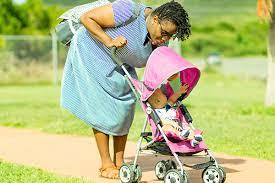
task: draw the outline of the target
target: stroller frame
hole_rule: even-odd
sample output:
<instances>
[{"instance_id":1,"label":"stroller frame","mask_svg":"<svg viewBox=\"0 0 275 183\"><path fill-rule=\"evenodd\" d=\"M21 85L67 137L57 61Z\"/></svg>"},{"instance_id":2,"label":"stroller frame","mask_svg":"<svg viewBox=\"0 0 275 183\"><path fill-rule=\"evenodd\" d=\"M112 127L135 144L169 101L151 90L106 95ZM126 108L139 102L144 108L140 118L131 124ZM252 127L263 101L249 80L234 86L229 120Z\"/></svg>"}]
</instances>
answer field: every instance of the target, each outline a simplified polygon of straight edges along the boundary
<instances>
[{"instance_id":1,"label":"stroller frame","mask_svg":"<svg viewBox=\"0 0 275 183\"><path fill-rule=\"evenodd\" d=\"M138 157L141 153L145 154L149 154L157 156L168 156L157 152L157 151L151 153L147 151L150 146L157 141L152 140L148 142L147 137L152 135L152 132L145 132L148 124L148 116L152 117L153 120L164 139L166 145L170 148L167 144L168 140L169 141L166 135L162 129L161 121L155 110L151 106L146 100L146 107L147 105L146 111L147 115L146 115L139 139L136 146L136 152L133 164L132 169L135 173L138 171L137 164ZM219 166L217 161L214 157L212 153L209 149L204 149L206 155L191 155L194 157L209 157L209 161L202 163L193 165L189 165L181 162L178 154L174 152L170 151L172 154L171 161L174 157L179 166L181 175L184 176L186 175L185 171L183 167L187 167L198 170L201 169L205 169L210 166L214 166L218 169L222 169L222 173L224 177L221 183L225 182L225 173L223 169ZM124 65L115 54L117 48L113 47L111 50L111 55L113 59L119 67L121 67L125 74L124 76L126 80L134 94L136 98L142 104L144 103L140 100L141 96L141 91L137 90L131 81L133 79L127 70ZM187 116L188 120L187 121L189 126L192 130L196 130L192 123L192 118L185 106L178 101L176 105L181 108L182 114L183 112L185 119ZM147 141L146 145L142 146L143 138ZM132 181L137 183L139 181ZM189 179L185 182L189 182ZM185 109L184 112L182 109Z\"/></svg>"}]
</instances>

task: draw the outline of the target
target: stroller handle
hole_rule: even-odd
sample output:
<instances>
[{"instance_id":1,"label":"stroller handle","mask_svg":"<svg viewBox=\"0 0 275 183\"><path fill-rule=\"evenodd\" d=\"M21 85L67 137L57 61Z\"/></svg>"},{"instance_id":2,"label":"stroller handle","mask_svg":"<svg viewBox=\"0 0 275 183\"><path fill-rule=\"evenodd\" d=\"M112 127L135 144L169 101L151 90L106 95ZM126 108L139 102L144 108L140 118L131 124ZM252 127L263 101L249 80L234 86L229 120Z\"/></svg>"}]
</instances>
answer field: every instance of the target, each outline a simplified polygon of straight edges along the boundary
<instances>
[{"instance_id":1,"label":"stroller handle","mask_svg":"<svg viewBox=\"0 0 275 183\"><path fill-rule=\"evenodd\" d=\"M116 54L117 48L114 46L112 46L110 52L111 50L111 57L114 62L120 67L121 67L125 74L124 76L125 76L130 87L135 94L138 99L139 97L136 92L136 90L135 90L133 85L130 80L132 79L132 77L129 73L125 67L126 66L122 64L125 64L118 58Z\"/></svg>"},{"instance_id":2,"label":"stroller handle","mask_svg":"<svg viewBox=\"0 0 275 183\"><path fill-rule=\"evenodd\" d=\"M117 49L114 45L112 48L111 46L111 56L113 60L114 60L117 65L121 67L123 64L123 62L118 58L116 54Z\"/></svg>"}]
</instances>

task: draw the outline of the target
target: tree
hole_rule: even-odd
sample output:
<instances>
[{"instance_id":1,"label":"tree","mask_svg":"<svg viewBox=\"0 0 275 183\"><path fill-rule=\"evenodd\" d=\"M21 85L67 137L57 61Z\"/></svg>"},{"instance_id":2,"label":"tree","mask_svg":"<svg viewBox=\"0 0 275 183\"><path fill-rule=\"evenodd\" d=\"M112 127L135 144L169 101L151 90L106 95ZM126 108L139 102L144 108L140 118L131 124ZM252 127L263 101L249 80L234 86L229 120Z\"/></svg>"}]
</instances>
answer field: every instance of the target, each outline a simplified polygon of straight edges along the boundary
<instances>
[{"instance_id":1,"label":"tree","mask_svg":"<svg viewBox=\"0 0 275 183\"><path fill-rule=\"evenodd\" d=\"M258 14L263 20L267 20L270 22L269 26L268 45L267 44L268 50L268 69L267 82L266 95L265 104L268 106L275 105L275 12L275 0L258 0L257 9Z\"/></svg>"},{"instance_id":2,"label":"tree","mask_svg":"<svg viewBox=\"0 0 275 183\"><path fill-rule=\"evenodd\" d=\"M55 19L65 10L64 9L56 6L45 6L42 0L27 0L21 4L12 3L14 2L11 0L0 0L0 10L1 8L0 15L0 34L8 34L12 35L17 34L50 34L50 30L59 22Z\"/></svg>"},{"instance_id":3,"label":"tree","mask_svg":"<svg viewBox=\"0 0 275 183\"><path fill-rule=\"evenodd\" d=\"M20 32L22 25L22 21L20 21L20 15L16 6L13 5L12 0L1 0L0 3L0 10L1 8L0 15L0 34L15 34Z\"/></svg>"}]
</instances>

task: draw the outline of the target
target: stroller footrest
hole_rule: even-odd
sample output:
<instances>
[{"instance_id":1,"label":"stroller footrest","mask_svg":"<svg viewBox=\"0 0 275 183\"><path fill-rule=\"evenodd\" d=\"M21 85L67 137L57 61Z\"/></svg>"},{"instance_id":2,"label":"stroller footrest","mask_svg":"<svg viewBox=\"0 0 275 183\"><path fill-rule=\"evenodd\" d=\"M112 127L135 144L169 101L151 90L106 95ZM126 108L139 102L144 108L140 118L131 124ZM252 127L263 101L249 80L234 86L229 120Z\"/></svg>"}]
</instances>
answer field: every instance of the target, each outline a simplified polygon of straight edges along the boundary
<instances>
[{"instance_id":1,"label":"stroller footrest","mask_svg":"<svg viewBox=\"0 0 275 183\"><path fill-rule=\"evenodd\" d=\"M209 162L202 163L200 164L196 164L192 166L187 166L189 167L197 170L202 169L204 169L214 164L214 162L213 161L209 161Z\"/></svg>"}]
</instances>

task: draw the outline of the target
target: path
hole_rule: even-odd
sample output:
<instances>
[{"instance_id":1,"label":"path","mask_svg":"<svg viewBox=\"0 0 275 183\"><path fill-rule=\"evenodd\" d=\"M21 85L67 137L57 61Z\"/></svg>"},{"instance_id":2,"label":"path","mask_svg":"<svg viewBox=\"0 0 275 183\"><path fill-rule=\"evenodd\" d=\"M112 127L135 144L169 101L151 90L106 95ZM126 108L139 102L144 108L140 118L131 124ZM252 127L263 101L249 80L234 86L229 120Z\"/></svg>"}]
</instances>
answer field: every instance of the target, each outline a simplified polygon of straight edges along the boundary
<instances>
[{"instance_id":1,"label":"path","mask_svg":"<svg viewBox=\"0 0 275 183\"><path fill-rule=\"evenodd\" d=\"M35 131L0 127L0 158L6 161L31 166L38 167L62 175L81 176L98 183L111 183L120 182L117 180L111 180L103 179L98 177L98 171L100 163L95 141L93 138L85 137L58 135L51 135ZM227 183L248 183L271 182L275 181L275 163L263 160L259 160L251 158L238 157L221 154L214 154L220 164L224 167L227 174ZM143 173L142 180L143 183L155 183L159 182L154 175L153 169L156 162L163 158L149 155L145 155L139 158L138 163L141 167ZM133 142L127 142L126 161L133 161L134 157L136 144ZM201 171L187 170L191 183L201 183ZM185 158L185 162L189 163L200 160L197 158Z\"/></svg>"}]
</instances>

